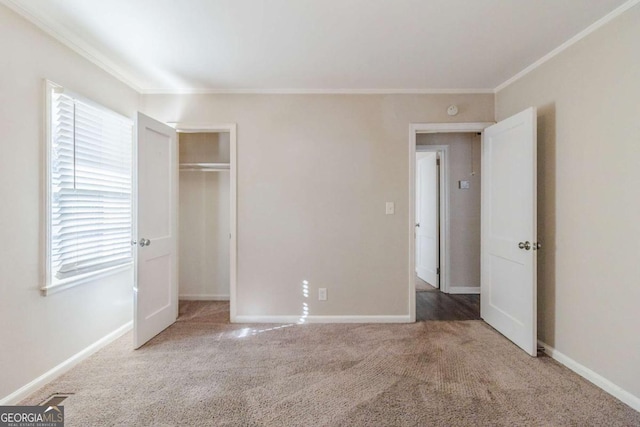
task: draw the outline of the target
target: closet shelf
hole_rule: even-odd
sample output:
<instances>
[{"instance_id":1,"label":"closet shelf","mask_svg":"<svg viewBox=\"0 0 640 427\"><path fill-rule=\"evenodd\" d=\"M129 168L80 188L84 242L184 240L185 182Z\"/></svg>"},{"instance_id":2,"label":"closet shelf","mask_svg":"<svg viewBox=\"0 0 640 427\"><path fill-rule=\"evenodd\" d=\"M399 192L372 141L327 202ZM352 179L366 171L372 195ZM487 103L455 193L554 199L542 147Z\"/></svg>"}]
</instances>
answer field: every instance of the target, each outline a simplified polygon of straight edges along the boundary
<instances>
[{"instance_id":1,"label":"closet shelf","mask_svg":"<svg viewBox=\"0 0 640 427\"><path fill-rule=\"evenodd\" d=\"M179 163L179 171L222 171L230 169L230 163Z\"/></svg>"}]
</instances>

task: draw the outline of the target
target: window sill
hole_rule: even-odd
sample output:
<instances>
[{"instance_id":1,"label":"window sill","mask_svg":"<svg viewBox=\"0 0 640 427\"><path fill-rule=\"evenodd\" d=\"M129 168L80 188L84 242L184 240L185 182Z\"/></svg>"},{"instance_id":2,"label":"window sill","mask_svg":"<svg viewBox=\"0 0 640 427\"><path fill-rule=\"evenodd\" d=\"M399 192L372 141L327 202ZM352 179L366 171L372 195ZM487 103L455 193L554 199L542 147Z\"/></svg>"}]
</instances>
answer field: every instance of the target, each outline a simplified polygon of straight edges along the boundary
<instances>
[{"instance_id":1,"label":"window sill","mask_svg":"<svg viewBox=\"0 0 640 427\"><path fill-rule=\"evenodd\" d=\"M82 275L46 286L40 289L42 296L46 296L61 292L81 285L93 282L99 279L104 278L129 269L133 266L133 262L129 263Z\"/></svg>"}]
</instances>

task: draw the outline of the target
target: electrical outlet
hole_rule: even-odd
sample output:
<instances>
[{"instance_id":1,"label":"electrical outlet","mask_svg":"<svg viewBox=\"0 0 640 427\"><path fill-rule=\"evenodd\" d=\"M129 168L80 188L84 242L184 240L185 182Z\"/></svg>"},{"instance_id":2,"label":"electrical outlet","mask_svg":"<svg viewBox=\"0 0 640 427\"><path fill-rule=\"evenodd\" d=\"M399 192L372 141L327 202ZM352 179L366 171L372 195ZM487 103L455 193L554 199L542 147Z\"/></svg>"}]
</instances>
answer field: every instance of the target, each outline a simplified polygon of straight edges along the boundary
<instances>
[{"instance_id":1,"label":"electrical outlet","mask_svg":"<svg viewBox=\"0 0 640 427\"><path fill-rule=\"evenodd\" d=\"M318 291L318 299L321 301L326 301L327 299L327 288L319 288Z\"/></svg>"}]
</instances>

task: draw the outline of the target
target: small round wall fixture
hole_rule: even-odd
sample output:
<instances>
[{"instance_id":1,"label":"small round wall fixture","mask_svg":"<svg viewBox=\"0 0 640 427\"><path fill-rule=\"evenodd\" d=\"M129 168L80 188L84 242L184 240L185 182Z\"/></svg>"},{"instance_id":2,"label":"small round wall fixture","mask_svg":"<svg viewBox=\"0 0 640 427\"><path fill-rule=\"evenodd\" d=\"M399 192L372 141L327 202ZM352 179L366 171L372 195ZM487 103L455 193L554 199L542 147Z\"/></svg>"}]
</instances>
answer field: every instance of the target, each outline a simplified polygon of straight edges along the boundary
<instances>
[{"instance_id":1,"label":"small round wall fixture","mask_svg":"<svg viewBox=\"0 0 640 427\"><path fill-rule=\"evenodd\" d=\"M447 114L450 116L454 116L458 114L458 107L455 105L450 105L447 110Z\"/></svg>"}]
</instances>

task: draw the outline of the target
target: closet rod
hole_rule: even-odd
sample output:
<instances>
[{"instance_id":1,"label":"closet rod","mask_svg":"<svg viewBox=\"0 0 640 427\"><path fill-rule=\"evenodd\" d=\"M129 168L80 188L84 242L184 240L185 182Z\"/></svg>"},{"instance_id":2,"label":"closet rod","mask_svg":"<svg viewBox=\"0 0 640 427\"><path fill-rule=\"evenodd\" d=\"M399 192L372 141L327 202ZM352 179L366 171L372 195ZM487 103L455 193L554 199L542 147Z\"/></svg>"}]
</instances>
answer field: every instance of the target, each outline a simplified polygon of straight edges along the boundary
<instances>
[{"instance_id":1,"label":"closet rod","mask_svg":"<svg viewBox=\"0 0 640 427\"><path fill-rule=\"evenodd\" d=\"M179 171L196 172L229 172L229 169L221 168L215 169L217 168L180 168Z\"/></svg>"},{"instance_id":2,"label":"closet rod","mask_svg":"<svg viewBox=\"0 0 640 427\"><path fill-rule=\"evenodd\" d=\"M230 163L180 163L179 165L181 171L222 171L230 169Z\"/></svg>"}]
</instances>

